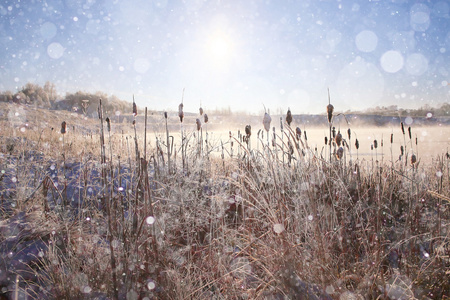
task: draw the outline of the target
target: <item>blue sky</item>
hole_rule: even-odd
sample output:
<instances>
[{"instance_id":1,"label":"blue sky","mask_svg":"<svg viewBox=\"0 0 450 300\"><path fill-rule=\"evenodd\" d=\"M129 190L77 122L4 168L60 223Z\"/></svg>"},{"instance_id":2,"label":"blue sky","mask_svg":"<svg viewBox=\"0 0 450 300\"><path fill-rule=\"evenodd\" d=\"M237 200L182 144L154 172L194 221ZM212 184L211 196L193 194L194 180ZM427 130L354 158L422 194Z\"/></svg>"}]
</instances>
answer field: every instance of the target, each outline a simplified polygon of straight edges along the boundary
<instances>
[{"instance_id":1,"label":"blue sky","mask_svg":"<svg viewBox=\"0 0 450 300\"><path fill-rule=\"evenodd\" d=\"M327 88L330 89L332 103L338 111L365 109L369 107L395 105L405 108L414 108L428 104L434 106L450 101L450 1L295 1L155 0L121 1L113 0L19 1L0 2L0 90L16 90L30 81L42 85L47 81L54 82L61 95L80 90L90 92L101 91L131 102L133 93L138 105L152 109L176 110L185 88L184 101L186 111L197 111L200 104L206 109L229 107L235 111L260 112L264 106L275 112L290 107L293 113L323 113L328 102Z\"/></svg>"}]
</instances>

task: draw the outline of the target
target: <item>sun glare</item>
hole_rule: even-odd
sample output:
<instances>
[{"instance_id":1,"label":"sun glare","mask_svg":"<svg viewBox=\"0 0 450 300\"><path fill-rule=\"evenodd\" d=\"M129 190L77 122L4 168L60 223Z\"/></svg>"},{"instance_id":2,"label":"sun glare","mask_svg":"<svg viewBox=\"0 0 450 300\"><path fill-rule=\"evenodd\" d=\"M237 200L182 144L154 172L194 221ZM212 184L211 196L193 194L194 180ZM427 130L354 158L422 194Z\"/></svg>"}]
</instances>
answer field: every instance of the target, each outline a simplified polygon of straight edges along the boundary
<instances>
[{"instance_id":1,"label":"sun glare","mask_svg":"<svg viewBox=\"0 0 450 300\"><path fill-rule=\"evenodd\" d=\"M219 65L225 64L229 61L232 49L232 45L230 40L225 36L221 34L214 34L209 40L207 46L207 51L210 58L214 64Z\"/></svg>"}]
</instances>

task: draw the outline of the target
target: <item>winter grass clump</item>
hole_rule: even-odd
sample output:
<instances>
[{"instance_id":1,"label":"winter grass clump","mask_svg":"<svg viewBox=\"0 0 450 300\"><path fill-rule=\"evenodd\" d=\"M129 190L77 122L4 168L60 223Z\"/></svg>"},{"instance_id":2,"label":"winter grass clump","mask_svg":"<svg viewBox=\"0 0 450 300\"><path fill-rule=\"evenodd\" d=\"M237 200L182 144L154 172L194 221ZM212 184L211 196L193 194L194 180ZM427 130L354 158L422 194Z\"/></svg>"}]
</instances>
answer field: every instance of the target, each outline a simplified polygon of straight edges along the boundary
<instances>
[{"instance_id":1,"label":"winter grass clump","mask_svg":"<svg viewBox=\"0 0 450 300\"><path fill-rule=\"evenodd\" d=\"M374 154L369 159L359 159L359 139L351 140L357 133L346 120L347 136L341 133L339 118L330 100L323 117L328 126L322 149L309 144L304 124L299 124L289 108L278 129L270 127L272 118L266 111L260 124L245 125L237 134L230 131L228 140L214 141L207 130L208 116L201 107L197 117L185 116L183 100L176 114L165 113L149 118L146 112L140 120L136 103L130 108L131 124L118 124L104 112L99 100L98 121L72 115L57 116L53 124L35 124L39 130L22 130L2 119L0 166L0 249L3 260L0 264L0 293L8 298L57 299L205 299L218 298L241 299L286 299L392 298L419 298L442 299L450 294L449 226L450 162L448 153L439 156L428 165L422 164L410 126L407 137L403 122L393 129L388 146L381 139L373 139ZM394 132L401 132L402 149L393 149ZM379 158L378 149L390 146L391 159ZM152 127L159 129L148 135L147 130ZM62 124L60 133L53 129Z\"/></svg>"}]
</instances>

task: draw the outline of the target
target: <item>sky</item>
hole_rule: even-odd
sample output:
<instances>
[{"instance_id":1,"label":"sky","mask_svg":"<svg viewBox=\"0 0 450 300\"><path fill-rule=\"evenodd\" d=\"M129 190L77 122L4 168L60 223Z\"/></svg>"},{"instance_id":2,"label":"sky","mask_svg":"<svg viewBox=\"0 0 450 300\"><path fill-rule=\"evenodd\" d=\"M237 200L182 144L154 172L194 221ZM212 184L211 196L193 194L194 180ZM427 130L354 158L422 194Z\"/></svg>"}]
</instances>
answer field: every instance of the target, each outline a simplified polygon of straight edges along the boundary
<instances>
[{"instance_id":1,"label":"sky","mask_svg":"<svg viewBox=\"0 0 450 300\"><path fill-rule=\"evenodd\" d=\"M17 91L28 82L44 85L46 81L54 82L62 99L66 92L86 91L91 92L100 91L131 102L134 94L138 106L159 110L176 110L183 97L185 111L196 112L201 105L204 109L229 108L233 111L246 111L256 114L266 108L273 112L290 110L295 114L324 112L328 103L328 90L336 111L361 110L378 106L397 105L402 108L416 108L426 105L437 106L450 100L450 1L408 1L396 0L360 1L266 0L262 1L212 0L143 0L129 1L107 0L24 0L9 1L1 0L0 8L0 91Z\"/></svg>"}]
</instances>

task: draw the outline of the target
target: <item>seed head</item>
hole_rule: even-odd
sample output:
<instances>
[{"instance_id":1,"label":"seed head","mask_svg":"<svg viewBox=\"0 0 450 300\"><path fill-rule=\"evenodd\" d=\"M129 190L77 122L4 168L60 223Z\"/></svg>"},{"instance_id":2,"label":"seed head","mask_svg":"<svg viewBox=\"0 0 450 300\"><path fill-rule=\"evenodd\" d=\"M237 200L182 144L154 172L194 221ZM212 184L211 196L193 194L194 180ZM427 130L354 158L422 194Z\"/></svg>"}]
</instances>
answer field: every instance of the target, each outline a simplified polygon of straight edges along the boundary
<instances>
[{"instance_id":1,"label":"seed head","mask_svg":"<svg viewBox=\"0 0 450 300\"><path fill-rule=\"evenodd\" d=\"M206 114L204 114L204 122L205 124L208 123L208 119L209 121L208 116L207 114Z\"/></svg>"},{"instance_id":2,"label":"seed head","mask_svg":"<svg viewBox=\"0 0 450 300\"><path fill-rule=\"evenodd\" d=\"M307 141L307 137L306 130L303 131L305 140Z\"/></svg>"},{"instance_id":3,"label":"seed head","mask_svg":"<svg viewBox=\"0 0 450 300\"><path fill-rule=\"evenodd\" d=\"M415 154L412 154L411 159L411 164L413 165L417 162L417 158Z\"/></svg>"},{"instance_id":4,"label":"seed head","mask_svg":"<svg viewBox=\"0 0 450 300\"><path fill-rule=\"evenodd\" d=\"M199 111L200 115L203 115L203 108L201 107L200 106Z\"/></svg>"},{"instance_id":5,"label":"seed head","mask_svg":"<svg viewBox=\"0 0 450 300\"><path fill-rule=\"evenodd\" d=\"M377 149L378 148L378 144L377 140L374 140L373 145L374 143L374 148Z\"/></svg>"},{"instance_id":6,"label":"seed head","mask_svg":"<svg viewBox=\"0 0 450 300\"><path fill-rule=\"evenodd\" d=\"M183 108L183 103L180 103L178 108L179 112L179 115L178 113L180 120L180 122L183 122L184 115Z\"/></svg>"},{"instance_id":7,"label":"seed head","mask_svg":"<svg viewBox=\"0 0 450 300\"><path fill-rule=\"evenodd\" d=\"M326 135L324 138L325 145L329 144L328 143L328 138Z\"/></svg>"},{"instance_id":8,"label":"seed head","mask_svg":"<svg viewBox=\"0 0 450 300\"><path fill-rule=\"evenodd\" d=\"M296 127L296 137L298 141L301 137L301 133L302 135L301 129L298 127Z\"/></svg>"},{"instance_id":9,"label":"seed head","mask_svg":"<svg viewBox=\"0 0 450 300\"><path fill-rule=\"evenodd\" d=\"M335 141L338 146L341 146L342 139L342 135L339 130L337 134L336 133Z\"/></svg>"},{"instance_id":10,"label":"seed head","mask_svg":"<svg viewBox=\"0 0 450 300\"><path fill-rule=\"evenodd\" d=\"M201 122L199 118L196 119L197 130L198 132L201 128Z\"/></svg>"},{"instance_id":11,"label":"seed head","mask_svg":"<svg viewBox=\"0 0 450 300\"><path fill-rule=\"evenodd\" d=\"M356 139L355 144L356 149L359 149L359 143L358 139Z\"/></svg>"},{"instance_id":12,"label":"seed head","mask_svg":"<svg viewBox=\"0 0 450 300\"><path fill-rule=\"evenodd\" d=\"M408 132L410 140L412 138L411 133L411 127L408 127Z\"/></svg>"},{"instance_id":13,"label":"seed head","mask_svg":"<svg viewBox=\"0 0 450 300\"><path fill-rule=\"evenodd\" d=\"M111 126L109 117L108 116L105 120L107 124L107 129L109 133L111 130Z\"/></svg>"},{"instance_id":14,"label":"seed head","mask_svg":"<svg viewBox=\"0 0 450 300\"><path fill-rule=\"evenodd\" d=\"M164 113L164 118L167 119L168 117L168 115L166 111Z\"/></svg>"},{"instance_id":15,"label":"seed head","mask_svg":"<svg viewBox=\"0 0 450 300\"><path fill-rule=\"evenodd\" d=\"M66 123L64 120L61 124L61 134L65 134L66 132Z\"/></svg>"},{"instance_id":16,"label":"seed head","mask_svg":"<svg viewBox=\"0 0 450 300\"><path fill-rule=\"evenodd\" d=\"M349 127L347 131L348 135L348 138L350 141L351 137L351 130Z\"/></svg>"},{"instance_id":17,"label":"seed head","mask_svg":"<svg viewBox=\"0 0 450 300\"><path fill-rule=\"evenodd\" d=\"M339 161L343 156L343 154L344 150L343 147L339 147L337 151L336 152L336 156Z\"/></svg>"},{"instance_id":18,"label":"seed head","mask_svg":"<svg viewBox=\"0 0 450 300\"><path fill-rule=\"evenodd\" d=\"M137 106L135 102L134 103L134 98L133 101L133 116L137 116Z\"/></svg>"},{"instance_id":19,"label":"seed head","mask_svg":"<svg viewBox=\"0 0 450 300\"><path fill-rule=\"evenodd\" d=\"M402 157L404 154L404 148L402 144L400 148L401 152Z\"/></svg>"},{"instance_id":20,"label":"seed head","mask_svg":"<svg viewBox=\"0 0 450 300\"><path fill-rule=\"evenodd\" d=\"M287 114L286 117L286 123L290 126L291 123L293 119L292 116L290 109L288 108Z\"/></svg>"},{"instance_id":21,"label":"seed head","mask_svg":"<svg viewBox=\"0 0 450 300\"><path fill-rule=\"evenodd\" d=\"M404 125L402 121L401 123L401 129L404 136L405 134Z\"/></svg>"},{"instance_id":22,"label":"seed head","mask_svg":"<svg viewBox=\"0 0 450 300\"><path fill-rule=\"evenodd\" d=\"M332 119L334 108L334 106L332 104L328 104L327 107L327 111L328 121L330 124Z\"/></svg>"},{"instance_id":23,"label":"seed head","mask_svg":"<svg viewBox=\"0 0 450 300\"><path fill-rule=\"evenodd\" d=\"M390 140L391 145L393 142L393 133L391 133Z\"/></svg>"},{"instance_id":24,"label":"seed head","mask_svg":"<svg viewBox=\"0 0 450 300\"><path fill-rule=\"evenodd\" d=\"M251 125L246 125L245 130L245 134L246 132L247 137L251 136Z\"/></svg>"},{"instance_id":25,"label":"seed head","mask_svg":"<svg viewBox=\"0 0 450 300\"><path fill-rule=\"evenodd\" d=\"M271 118L269 114L267 112L264 114L263 121L264 129L268 132L270 129Z\"/></svg>"}]
</instances>

